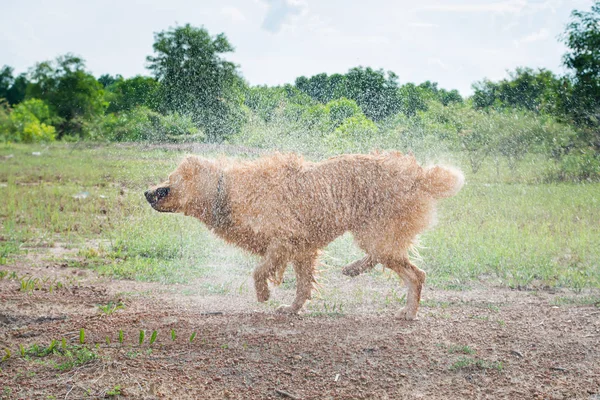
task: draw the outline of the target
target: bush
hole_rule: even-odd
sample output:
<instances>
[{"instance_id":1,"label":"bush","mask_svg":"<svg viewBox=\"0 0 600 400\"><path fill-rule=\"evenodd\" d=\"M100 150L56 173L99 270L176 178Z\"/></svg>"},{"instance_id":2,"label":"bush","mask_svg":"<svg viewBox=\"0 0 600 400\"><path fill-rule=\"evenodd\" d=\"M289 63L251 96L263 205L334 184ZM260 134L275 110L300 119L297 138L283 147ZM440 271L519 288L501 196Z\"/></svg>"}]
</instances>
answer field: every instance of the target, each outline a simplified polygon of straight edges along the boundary
<instances>
[{"instance_id":1,"label":"bush","mask_svg":"<svg viewBox=\"0 0 600 400\"><path fill-rule=\"evenodd\" d=\"M161 114L144 107L137 107L128 112L117 114L107 114L88 124L87 129L87 136L93 139L105 139L118 142L139 141L200 141L204 139L203 133L198 130L192 121L191 118L174 113L165 116Z\"/></svg>"},{"instance_id":2,"label":"bush","mask_svg":"<svg viewBox=\"0 0 600 400\"><path fill-rule=\"evenodd\" d=\"M10 113L10 120L12 127L4 123L7 127L7 134L5 134L5 141L11 140L28 143L54 141L56 133L54 126L44 123L50 121L51 114L48 107L42 100L36 99L30 99L17 105Z\"/></svg>"},{"instance_id":3,"label":"bush","mask_svg":"<svg viewBox=\"0 0 600 400\"><path fill-rule=\"evenodd\" d=\"M354 116L362 113L361 109L354 100L350 100L345 98L341 98L336 100L333 100L326 104L325 110L329 116L332 126L334 129L338 127L347 119Z\"/></svg>"},{"instance_id":4,"label":"bush","mask_svg":"<svg viewBox=\"0 0 600 400\"><path fill-rule=\"evenodd\" d=\"M340 153L356 151L364 151L369 150L370 144L377 133L378 129L375 123L362 114L359 114L352 117L348 118L337 128L333 132L326 136L325 141L329 150L334 153Z\"/></svg>"},{"instance_id":5,"label":"bush","mask_svg":"<svg viewBox=\"0 0 600 400\"><path fill-rule=\"evenodd\" d=\"M575 181L592 180L596 181L600 179L600 155L590 148L586 148L582 149L577 149L562 157L558 165L558 178L561 180Z\"/></svg>"}]
</instances>

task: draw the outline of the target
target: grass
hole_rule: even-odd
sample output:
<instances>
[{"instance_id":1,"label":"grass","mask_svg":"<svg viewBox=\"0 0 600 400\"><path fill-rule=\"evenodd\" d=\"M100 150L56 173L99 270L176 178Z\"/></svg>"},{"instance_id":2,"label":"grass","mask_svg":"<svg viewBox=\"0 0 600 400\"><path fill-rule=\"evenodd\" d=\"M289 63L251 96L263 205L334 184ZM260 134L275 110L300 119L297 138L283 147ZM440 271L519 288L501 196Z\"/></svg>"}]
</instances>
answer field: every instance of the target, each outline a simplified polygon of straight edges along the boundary
<instances>
[{"instance_id":1,"label":"grass","mask_svg":"<svg viewBox=\"0 0 600 400\"><path fill-rule=\"evenodd\" d=\"M26 359L52 357L50 364L57 369L63 372L68 371L72 369L89 363L99 358L97 352L85 346L79 345L60 345L57 341L53 340L49 346L45 346L34 344L26 349L21 347L22 356Z\"/></svg>"},{"instance_id":2,"label":"grass","mask_svg":"<svg viewBox=\"0 0 600 400\"><path fill-rule=\"evenodd\" d=\"M503 370L504 366L502 362L493 362L477 358L467 357L461 357L448 368L453 371L462 370L496 370L500 372Z\"/></svg>"},{"instance_id":3,"label":"grass","mask_svg":"<svg viewBox=\"0 0 600 400\"><path fill-rule=\"evenodd\" d=\"M193 278L219 276L222 283L202 286L206 291L219 294L237 291L230 282L238 282L240 276L247 276L257 260L217 239L203 225L188 217L155 213L146 203L142 194L147 187L163 180L183 156L183 152L136 146L54 144L44 148L34 145L5 145L0 148L0 156L14 154L12 158L3 160L0 172L4 200L0 205L0 265L9 265L28 249L52 248L58 245L73 250L71 264L83 268L91 268L103 275L117 278L172 283L187 283ZM464 169L468 183L457 197L440 201L437 226L421 235L420 264L428 273L428 284L442 288L468 290L471 281L493 279L516 289L527 288L566 287L578 290L600 286L600 184L544 183L540 166L549 163L531 156L514 171L504 167L498 172L491 160L476 176L471 173L459 154L449 158ZM327 266L339 267L363 255L354 245L349 234L328 245L321 258ZM400 304L405 299L393 292L386 301ZM328 268L323 275L339 274L338 268ZM25 282L25 291L36 289L34 284ZM371 273L375 278L384 276L378 269ZM82 192L90 193L86 198L76 198ZM33 156L32 152L42 150L41 156ZM333 311L322 309L314 312L329 313Z\"/></svg>"}]
</instances>

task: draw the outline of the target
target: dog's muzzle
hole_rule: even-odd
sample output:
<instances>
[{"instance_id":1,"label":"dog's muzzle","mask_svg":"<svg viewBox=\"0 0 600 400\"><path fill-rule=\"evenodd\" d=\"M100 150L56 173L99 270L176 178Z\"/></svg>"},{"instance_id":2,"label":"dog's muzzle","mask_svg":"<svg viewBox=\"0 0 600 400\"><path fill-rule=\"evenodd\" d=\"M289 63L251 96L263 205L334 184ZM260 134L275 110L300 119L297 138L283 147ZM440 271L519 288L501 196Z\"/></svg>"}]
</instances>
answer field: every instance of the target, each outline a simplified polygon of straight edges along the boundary
<instances>
[{"instance_id":1,"label":"dog's muzzle","mask_svg":"<svg viewBox=\"0 0 600 400\"><path fill-rule=\"evenodd\" d=\"M154 190L149 190L145 192L144 193L145 196L148 202L153 206L168 195L170 191L170 187L161 187Z\"/></svg>"}]
</instances>

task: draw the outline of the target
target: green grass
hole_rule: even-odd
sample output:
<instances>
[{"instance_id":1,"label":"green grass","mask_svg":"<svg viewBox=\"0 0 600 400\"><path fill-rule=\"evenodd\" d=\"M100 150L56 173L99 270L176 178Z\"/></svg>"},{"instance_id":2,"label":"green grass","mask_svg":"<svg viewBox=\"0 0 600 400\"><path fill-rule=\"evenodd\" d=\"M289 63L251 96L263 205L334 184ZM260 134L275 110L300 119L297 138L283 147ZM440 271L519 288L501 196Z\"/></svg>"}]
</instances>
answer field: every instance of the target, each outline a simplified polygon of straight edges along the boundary
<instances>
[{"instance_id":1,"label":"green grass","mask_svg":"<svg viewBox=\"0 0 600 400\"><path fill-rule=\"evenodd\" d=\"M496 370L500 372L503 370L504 366L502 362L493 362L481 359L468 357L461 357L448 368L453 371L462 370Z\"/></svg>"},{"instance_id":2,"label":"green grass","mask_svg":"<svg viewBox=\"0 0 600 400\"><path fill-rule=\"evenodd\" d=\"M0 265L9 265L32 249L39 251L55 246L73 249L73 253L60 258L77 267L91 268L104 275L124 279L184 283L196 278L229 275L212 286L203 286L209 293L235 292L240 277L247 276L257 260L220 241L196 220L184 216L155 213L144 201L143 190L163 180L183 156L184 152L137 146L58 144L43 147L36 145L13 145L0 147L0 156L14 154L12 158L1 160L0 179L4 200L0 204ZM493 279L513 288L566 287L580 289L600 286L600 184L543 183L544 169L551 162L530 156L513 171L502 165L498 172L492 158L476 176L471 173L461 154L436 158L451 161L465 170L468 183L458 196L439 202L439 223L421 236L419 252L423 260L416 262L428 272L428 284L446 289L467 290L471 281ZM349 234L328 245L320 259L328 266L341 266L362 256ZM339 274L338 268L326 268L324 275ZM401 302L401 296L389 295L388 302ZM88 198L78 199L73 196L83 192L89 193ZM42 156L32 156L33 151L42 151ZM383 276L379 269L372 276Z\"/></svg>"}]
</instances>

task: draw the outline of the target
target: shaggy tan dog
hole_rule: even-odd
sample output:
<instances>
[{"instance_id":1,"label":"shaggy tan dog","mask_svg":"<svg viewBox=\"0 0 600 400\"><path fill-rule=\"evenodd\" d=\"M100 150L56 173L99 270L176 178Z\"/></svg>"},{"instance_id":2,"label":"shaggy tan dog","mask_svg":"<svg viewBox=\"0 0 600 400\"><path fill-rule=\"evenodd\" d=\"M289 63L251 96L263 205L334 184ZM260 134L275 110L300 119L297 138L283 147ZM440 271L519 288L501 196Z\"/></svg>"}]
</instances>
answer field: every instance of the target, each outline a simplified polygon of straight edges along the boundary
<instances>
[{"instance_id":1,"label":"shaggy tan dog","mask_svg":"<svg viewBox=\"0 0 600 400\"><path fill-rule=\"evenodd\" d=\"M379 262L399 274L408 286L407 305L400 313L403 318L415 320L425 273L410 262L407 252L418 234L428 227L432 218L436 199L456 195L465 181L460 170L437 166L423 169L413 157L394 152L366 155L343 155L316 163L305 161L299 156L291 154L277 154L252 161L238 162L187 157L164 183L146 192L145 196L154 209L163 212L179 212L199 219L225 240L264 258L253 274L258 301L265 301L270 297L268 282L280 283L287 264L292 262L297 280L296 296L292 305L280 307L278 311L297 313L310 298L315 280L315 267L318 251L343 233L350 231L367 256L345 269L346 274L357 274Z\"/></svg>"}]
</instances>

